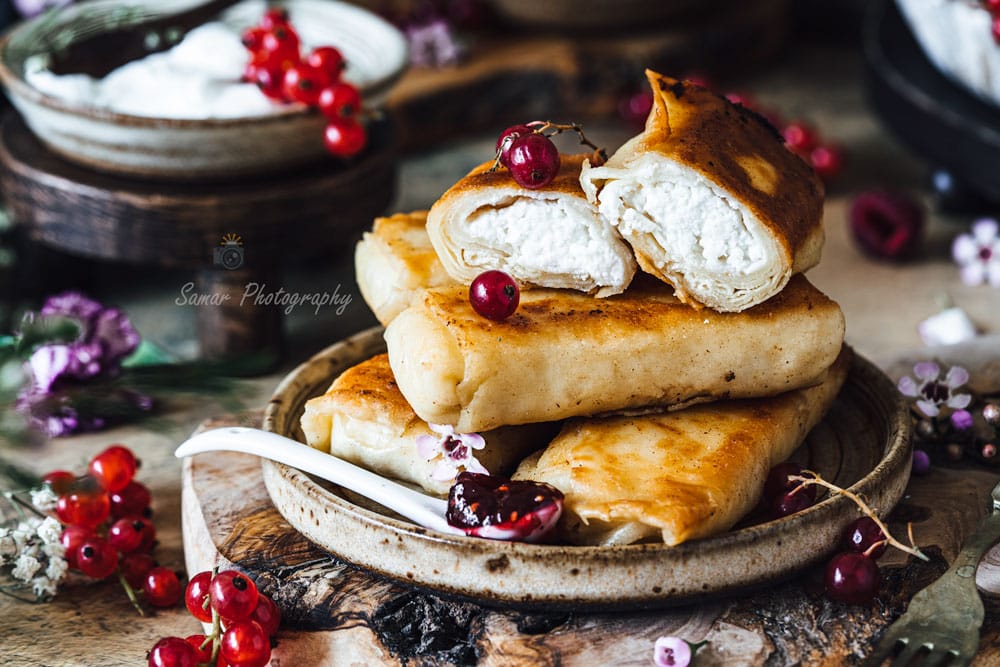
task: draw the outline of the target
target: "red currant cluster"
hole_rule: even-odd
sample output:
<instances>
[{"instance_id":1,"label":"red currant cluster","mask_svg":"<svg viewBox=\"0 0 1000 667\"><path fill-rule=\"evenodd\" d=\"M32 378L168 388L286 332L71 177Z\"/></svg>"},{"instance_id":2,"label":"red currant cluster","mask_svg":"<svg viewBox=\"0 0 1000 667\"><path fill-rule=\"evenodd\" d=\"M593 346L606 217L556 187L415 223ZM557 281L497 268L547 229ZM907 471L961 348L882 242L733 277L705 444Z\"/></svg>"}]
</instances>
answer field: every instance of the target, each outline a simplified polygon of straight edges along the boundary
<instances>
[{"instance_id":1,"label":"red currant cluster","mask_svg":"<svg viewBox=\"0 0 1000 667\"><path fill-rule=\"evenodd\" d=\"M65 526L61 538L68 566L94 579L103 579L117 572L135 604L135 591L141 591L146 601L154 607L168 607L177 603L180 597L181 585L177 573L165 567L158 566L150 553L155 545L156 532L151 520L151 495L147 487L133 479L139 464L133 453L123 445L112 445L92 458L86 474L79 477L68 471L60 470L50 472L42 478L57 496L56 516Z\"/></svg>"},{"instance_id":2,"label":"red currant cluster","mask_svg":"<svg viewBox=\"0 0 1000 667\"><path fill-rule=\"evenodd\" d=\"M833 600L850 604L866 604L871 602L878 590L881 579L880 572L875 560L883 554L890 542L912 554L920 555L919 550L904 547L889 537L864 504L856 497L831 484L812 477L794 462L784 462L772 468L765 483L764 500L773 518L779 518L804 510L816 501L816 485L804 483L803 479L817 482L835 492L844 493L857 503L866 514L851 523L846 527L841 540L841 551L828 562L825 570L824 583L827 596Z\"/></svg>"},{"instance_id":3,"label":"red currant cluster","mask_svg":"<svg viewBox=\"0 0 1000 667\"><path fill-rule=\"evenodd\" d=\"M329 121L324 132L324 140L327 150L337 157L346 158L358 154L367 144L367 132L357 118L361 108L361 97L358 88L340 79L346 63L340 51L332 46L322 46L314 49L303 58L300 38L290 23L287 11L280 8L271 8L266 11L259 25L247 29L243 35L243 43L252 55L244 73L244 80L256 84L269 99L285 102L297 102L319 109Z\"/></svg>"},{"instance_id":4,"label":"red currant cluster","mask_svg":"<svg viewBox=\"0 0 1000 667\"><path fill-rule=\"evenodd\" d=\"M264 667L271 657L271 639L280 625L280 611L271 598L259 592L253 580L238 571L228 570L219 573L201 572L190 579L184 595L186 607L198 621L212 624L211 634L195 634L185 638L167 637L157 642L150 651L148 661L149 667L195 667L201 665L240 667Z\"/></svg>"}]
</instances>

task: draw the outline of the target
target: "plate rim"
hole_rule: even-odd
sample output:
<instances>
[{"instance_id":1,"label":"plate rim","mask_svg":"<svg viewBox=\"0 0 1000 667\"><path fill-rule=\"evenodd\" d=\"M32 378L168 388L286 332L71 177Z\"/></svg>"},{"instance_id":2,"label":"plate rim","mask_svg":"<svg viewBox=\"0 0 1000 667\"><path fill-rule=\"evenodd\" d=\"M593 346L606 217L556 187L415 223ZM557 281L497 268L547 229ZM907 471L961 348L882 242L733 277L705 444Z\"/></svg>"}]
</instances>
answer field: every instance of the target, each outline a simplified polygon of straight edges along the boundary
<instances>
[{"instance_id":1,"label":"plate rim","mask_svg":"<svg viewBox=\"0 0 1000 667\"><path fill-rule=\"evenodd\" d=\"M308 474L285 465L263 459L264 479L277 510L311 541L311 529L288 515L276 497L286 485L299 486L302 493L324 499L359 526L386 531L400 539L406 538L425 544L464 551L488 559L518 558L522 560L543 562L554 557L579 562L632 565L662 560L666 554L679 561L697 559L708 544L713 551L751 547L763 537L764 527L784 535L835 521L854 502L841 495L833 495L805 510L787 517L672 546L661 544L639 544L604 546L552 545L519 543L443 534L361 507L319 485ZM877 504L877 514L886 516L903 495L909 475L912 446L908 408L889 378L871 362L854 351L847 382L868 379L892 408L886 428L887 438L880 460L869 473L847 488L854 493L889 500ZM571 604L576 607L619 609L625 607L675 605L720 594L722 590L693 591L683 594L654 590L629 594L610 602L604 595L550 594L527 598L486 587L474 595L464 586L429 583L415 575L351 559L323 544L317 545L362 568L407 584L485 603L519 603L555 607ZM265 410L263 429L284 434L292 397L299 390L304 378L320 365L330 368L330 358L360 353L355 348L364 349L376 345L372 339L384 330L377 325L332 344L292 370L279 384ZM835 541L803 555L792 565L776 569L766 579L723 588L726 593L756 587L788 576L819 561L836 549ZM874 488L882 478L893 482L879 494Z\"/></svg>"}]
</instances>

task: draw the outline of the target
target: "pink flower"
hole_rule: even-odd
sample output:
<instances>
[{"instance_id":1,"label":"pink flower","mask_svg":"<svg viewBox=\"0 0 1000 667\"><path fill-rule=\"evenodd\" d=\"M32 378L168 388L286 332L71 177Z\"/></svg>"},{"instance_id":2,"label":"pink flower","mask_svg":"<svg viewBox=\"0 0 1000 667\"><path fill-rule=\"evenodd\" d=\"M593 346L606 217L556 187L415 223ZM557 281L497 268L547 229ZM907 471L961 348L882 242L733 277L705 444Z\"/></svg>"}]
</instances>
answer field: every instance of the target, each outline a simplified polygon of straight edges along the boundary
<instances>
[{"instance_id":1,"label":"pink flower","mask_svg":"<svg viewBox=\"0 0 1000 667\"><path fill-rule=\"evenodd\" d=\"M428 461L438 461L430 476L438 482L453 480L462 471L484 474L490 473L475 457L472 451L485 448L485 441L479 434L473 433L465 434L455 433L453 427L449 425L428 424L429 428L441 437L436 437L427 435L417 436L416 443L418 454Z\"/></svg>"},{"instance_id":2,"label":"pink flower","mask_svg":"<svg viewBox=\"0 0 1000 667\"><path fill-rule=\"evenodd\" d=\"M692 659L692 653L690 645L684 640L680 638L672 636L665 636L657 639L654 646L654 662L657 667L687 667Z\"/></svg>"},{"instance_id":3,"label":"pink flower","mask_svg":"<svg viewBox=\"0 0 1000 667\"><path fill-rule=\"evenodd\" d=\"M970 234L961 234L953 240L952 251L953 257L960 267L960 277L964 284L972 286L980 285L988 282L992 287L1000 287L1000 228L996 219L983 218L973 223Z\"/></svg>"},{"instance_id":4,"label":"pink flower","mask_svg":"<svg viewBox=\"0 0 1000 667\"><path fill-rule=\"evenodd\" d=\"M901 378L898 383L898 390L905 396L918 399L916 405L927 417L936 417L939 413L942 405L952 409L964 409L971 403L971 394L957 393L954 390L966 384L970 378L968 372L960 366L954 366L949 369L943 381L939 379L941 370L938 364L931 362L920 362L913 367L916 380L908 376Z\"/></svg>"}]
</instances>

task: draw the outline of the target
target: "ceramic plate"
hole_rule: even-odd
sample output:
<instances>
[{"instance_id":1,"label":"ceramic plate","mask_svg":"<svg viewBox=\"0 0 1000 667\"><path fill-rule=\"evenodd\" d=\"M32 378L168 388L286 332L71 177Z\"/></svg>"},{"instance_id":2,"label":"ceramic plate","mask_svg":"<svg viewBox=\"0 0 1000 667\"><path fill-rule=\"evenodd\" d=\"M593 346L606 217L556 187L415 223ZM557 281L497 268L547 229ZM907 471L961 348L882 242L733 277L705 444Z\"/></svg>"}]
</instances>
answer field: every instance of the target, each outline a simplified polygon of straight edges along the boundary
<instances>
[{"instance_id":1,"label":"ceramic plate","mask_svg":"<svg viewBox=\"0 0 1000 667\"><path fill-rule=\"evenodd\" d=\"M533 545L445 535L418 527L369 502L287 466L266 461L262 464L265 483L276 508L292 525L314 543L349 562L400 581L490 604L609 609L667 605L755 587L780 579L829 556L844 526L859 515L851 500L832 496L795 516L738 528L724 534L671 547L660 544L596 547ZM908 480L911 456L908 413L891 381L869 362L857 356L843 390L825 419L812 432L793 458L838 484L864 496L884 515L900 499ZM323 393L334 377L347 368L385 349L380 328L365 331L325 350L294 370L279 386L265 413L265 429L303 440L298 423L307 399Z\"/></svg>"}]
</instances>

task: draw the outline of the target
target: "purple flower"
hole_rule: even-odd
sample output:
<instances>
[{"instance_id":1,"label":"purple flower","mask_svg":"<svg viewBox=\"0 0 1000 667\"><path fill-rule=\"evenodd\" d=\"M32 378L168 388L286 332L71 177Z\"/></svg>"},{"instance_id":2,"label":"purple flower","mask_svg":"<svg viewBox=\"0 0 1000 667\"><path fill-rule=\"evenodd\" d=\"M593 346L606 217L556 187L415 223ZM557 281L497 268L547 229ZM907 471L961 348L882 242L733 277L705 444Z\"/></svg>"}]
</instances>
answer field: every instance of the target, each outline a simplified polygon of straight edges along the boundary
<instances>
[{"instance_id":1,"label":"purple flower","mask_svg":"<svg viewBox=\"0 0 1000 667\"><path fill-rule=\"evenodd\" d=\"M26 18L30 18L52 8L65 6L71 3L73 0L12 0L12 4L21 16Z\"/></svg>"},{"instance_id":2,"label":"purple flower","mask_svg":"<svg viewBox=\"0 0 1000 667\"><path fill-rule=\"evenodd\" d=\"M955 366L950 368L943 381L939 377L941 372L939 365L933 362L920 362L913 367L916 380L906 375L898 381L898 390L905 396L918 399L916 403L917 408L928 417L936 417L939 413L942 405L952 409L964 409L971 403L971 394L955 393L954 390L969 382L969 374L963 367Z\"/></svg>"},{"instance_id":3,"label":"purple flower","mask_svg":"<svg viewBox=\"0 0 1000 667\"><path fill-rule=\"evenodd\" d=\"M443 67L456 64L459 60L461 55L461 50L447 21L438 17L426 23L408 25L405 31L409 43L410 57L411 64L421 67Z\"/></svg>"},{"instance_id":4,"label":"purple flower","mask_svg":"<svg viewBox=\"0 0 1000 667\"><path fill-rule=\"evenodd\" d=\"M79 320L86 327L90 321L104 309L102 305L78 292L71 291L48 297L39 312L43 316L59 316L68 317Z\"/></svg>"},{"instance_id":5,"label":"purple flower","mask_svg":"<svg viewBox=\"0 0 1000 667\"><path fill-rule=\"evenodd\" d=\"M665 636L657 639L654 646L654 662L657 667L687 667L691 661L692 655L690 645L684 640L680 638L672 636Z\"/></svg>"},{"instance_id":6,"label":"purple flower","mask_svg":"<svg viewBox=\"0 0 1000 667\"><path fill-rule=\"evenodd\" d=\"M988 283L994 287L1000 287L1000 227L995 219L984 218L974 222L970 234L962 234L955 238L952 245L952 256L960 268L960 279L967 285L974 286Z\"/></svg>"},{"instance_id":7,"label":"purple flower","mask_svg":"<svg viewBox=\"0 0 1000 667\"><path fill-rule=\"evenodd\" d=\"M437 460L437 464L431 474L432 479L438 481L454 480L458 473L464 471L489 475L489 471L475 458L473 451L485 448L485 442L481 435L475 433L465 434L455 433L453 427L449 425L428 424L429 428L441 437L425 435L418 436L416 440L417 453L427 461Z\"/></svg>"},{"instance_id":8,"label":"purple flower","mask_svg":"<svg viewBox=\"0 0 1000 667\"><path fill-rule=\"evenodd\" d=\"M968 410L960 409L951 414L950 420L952 425L956 430L963 431L972 428L974 423L972 414Z\"/></svg>"},{"instance_id":9,"label":"purple flower","mask_svg":"<svg viewBox=\"0 0 1000 667\"><path fill-rule=\"evenodd\" d=\"M109 308L98 313L92 320L91 339L99 343L107 360L111 362L119 362L133 352L139 345L141 338L125 314L121 310L114 308Z\"/></svg>"}]
</instances>

